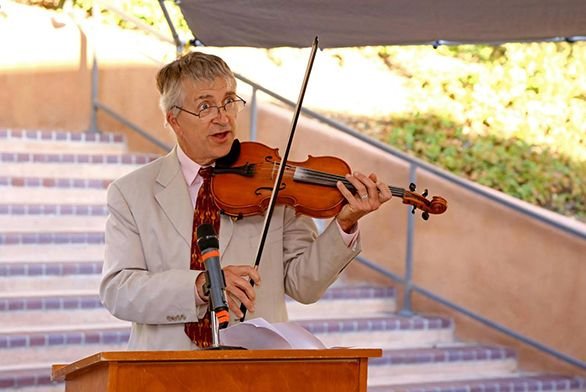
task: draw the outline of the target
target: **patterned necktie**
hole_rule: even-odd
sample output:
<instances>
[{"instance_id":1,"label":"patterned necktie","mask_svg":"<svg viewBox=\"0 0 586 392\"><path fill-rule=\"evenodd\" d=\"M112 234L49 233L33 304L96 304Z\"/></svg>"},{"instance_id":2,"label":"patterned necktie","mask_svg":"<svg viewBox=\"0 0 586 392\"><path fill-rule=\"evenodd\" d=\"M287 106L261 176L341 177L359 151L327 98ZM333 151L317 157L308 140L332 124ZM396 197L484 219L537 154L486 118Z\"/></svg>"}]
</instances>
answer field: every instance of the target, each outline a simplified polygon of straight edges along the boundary
<instances>
[{"instance_id":1,"label":"patterned necktie","mask_svg":"<svg viewBox=\"0 0 586 392\"><path fill-rule=\"evenodd\" d=\"M203 179L203 183L199 190L196 201L194 213L190 268L193 270L204 270L205 267L201 258L201 251L197 244L197 227L205 223L212 224L216 233L219 233L220 223L220 217L219 210L213 200L211 193L211 177L212 167L208 167L199 169L199 174ZM187 335L198 347L203 348L209 347L212 343L211 318L209 309L203 318L196 322L186 323L184 330Z\"/></svg>"}]
</instances>

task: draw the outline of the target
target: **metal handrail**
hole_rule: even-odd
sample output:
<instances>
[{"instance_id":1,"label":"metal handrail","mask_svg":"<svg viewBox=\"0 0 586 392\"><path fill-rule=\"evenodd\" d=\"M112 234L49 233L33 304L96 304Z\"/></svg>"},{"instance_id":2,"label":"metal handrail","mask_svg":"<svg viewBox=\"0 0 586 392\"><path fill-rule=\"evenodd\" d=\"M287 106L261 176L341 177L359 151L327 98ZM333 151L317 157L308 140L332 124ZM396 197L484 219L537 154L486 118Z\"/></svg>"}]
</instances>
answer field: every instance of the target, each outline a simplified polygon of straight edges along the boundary
<instances>
[{"instance_id":1,"label":"metal handrail","mask_svg":"<svg viewBox=\"0 0 586 392\"><path fill-rule=\"evenodd\" d=\"M502 325L477 314L444 298L405 279L385 269L379 265L358 255L355 259L362 264L382 275L395 281L405 285L410 285L412 291L415 291L432 300L450 308L471 318L489 327L507 335L545 353L555 357L573 366L586 370L586 362L558 351L533 339L527 337Z\"/></svg>"}]
</instances>

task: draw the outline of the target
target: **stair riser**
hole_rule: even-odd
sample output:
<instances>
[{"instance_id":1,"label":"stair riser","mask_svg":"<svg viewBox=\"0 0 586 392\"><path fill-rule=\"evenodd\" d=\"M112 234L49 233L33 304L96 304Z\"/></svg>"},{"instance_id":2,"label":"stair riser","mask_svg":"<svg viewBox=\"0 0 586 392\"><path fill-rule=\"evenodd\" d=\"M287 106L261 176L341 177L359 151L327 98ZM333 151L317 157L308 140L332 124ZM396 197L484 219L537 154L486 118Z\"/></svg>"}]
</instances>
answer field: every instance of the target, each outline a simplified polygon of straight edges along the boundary
<instances>
[{"instance_id":1,"label":"stair riser","mask_svg":"<svg viewBox=\"0 0 586 392\"><path fill-rule=\"evenodd\" d=\"M30 277L53 276L78 275L92 275L101 273L103 261L88 261L86 262L76 262L32 263L28 262L0 264L0 277Z\"/></svg>"},{"instance_id":2,"label":"stair riser","mask_svg":"<svg viewBox=\"0 0 586 392\"><path fill-rule=\"evenodd\" d=\"M57 244L61 245L70 244L103 244L105 240L105 235L103 231L98 231L94 232L59 233L52 232L44 233L33 232L27 233L6 233L0 232L0 245L11 246L41 244Z\"/></svg>"},{"instance_id":3,"label":"stair riser","mask_svg":"<svg viewBox=\"0 0 586 392\"><path fill-rule=\"evenodd\" d=\"M112 181L111 180L93 179L56 178L28 177L0 176L0 187L46 188L73 189L89 189L106 190Z\"/></svg>"},{"instance_id":4,"label":"stair riser","mask_svg":"<svg viewBox=\"0 0 586 392\"><path fill-rule=\"evenodd\" d=\"M59 153L39 152L27 153L7 152L0 150L0 162L8 164L76 164L97 164L120 165L143 165L156 159L156 155L134 154L99 154L77 153Z\"/></svg>"},{"instance_id":5,"label":"stair riser","mask_svg":"<svg viewBox=\"0 0 586 392\"><path fill-rule=\"evenodd\" d=\"M16 218L26 216L51 216L55 215L64 216L106 216L108 213L107 207L102 204L91 205L89 204L28 204L4 204L0 204L0 217L7 218Z\"/></svg>"}]
</instances>

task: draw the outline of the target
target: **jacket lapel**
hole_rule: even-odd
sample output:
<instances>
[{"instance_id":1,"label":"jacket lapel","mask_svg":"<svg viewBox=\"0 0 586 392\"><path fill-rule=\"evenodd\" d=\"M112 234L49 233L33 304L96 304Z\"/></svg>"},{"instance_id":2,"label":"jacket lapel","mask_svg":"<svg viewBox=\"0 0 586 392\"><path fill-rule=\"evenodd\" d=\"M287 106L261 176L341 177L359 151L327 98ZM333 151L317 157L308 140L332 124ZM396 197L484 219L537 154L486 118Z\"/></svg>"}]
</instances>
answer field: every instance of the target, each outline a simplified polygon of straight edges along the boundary
<instances>
[{"instance_id":1,"label":"jacket lapel","mask_svg":"<svg viewBox=\"0 0 586 392\"><path fill-rule=\"evenodd\" d=\"M218 241L219 239L220 251L220 257L222 258L225 253L225 251L229 244L232 237L233 232L234 228L234 222L232 217L222 214L220 216L220 231Z\"/></svg>"},{"instance_id":2,"label":"jacket lapel","mask_svg":"<svg viewBox=\"0 0 586 392\"><path fill-rule=\"evenodd\" d=\"M161 208L188 246L191 246L191 242L193 217L193 210L186 182L181 172L179 163L175 147L168 155L163 158L163 163L156 181L161 189L155 191L155 197Z\"/></svg>"}]
</instances>

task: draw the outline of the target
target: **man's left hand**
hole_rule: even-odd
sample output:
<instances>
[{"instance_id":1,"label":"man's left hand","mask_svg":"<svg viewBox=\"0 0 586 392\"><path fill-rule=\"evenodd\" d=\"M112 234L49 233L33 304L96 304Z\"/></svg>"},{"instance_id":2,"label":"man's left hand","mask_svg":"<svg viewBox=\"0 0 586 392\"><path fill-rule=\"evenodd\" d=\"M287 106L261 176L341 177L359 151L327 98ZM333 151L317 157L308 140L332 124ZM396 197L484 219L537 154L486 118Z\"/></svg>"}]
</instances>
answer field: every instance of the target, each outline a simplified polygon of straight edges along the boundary
<instances>
[{"instance_id":1,"label":"man's left hand","mask_svg":"<svg viewBox=\"0 0 586 392\"><path fill-rule=\"evenodd\" d=\"M391 199L392 195L388 187L385 183L377 181L377 176L372 172L368 177L361 173L355 172L356 173L346 175L346 179L353 185L356 190L354 194L340 181L337 183L337 187L348 202L337 215L336 219L342 230L348 233L350 232L359 219L371 212L376 210L384 203Z\"/></svg>"}]
</instances>

